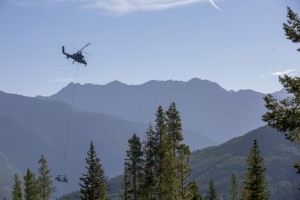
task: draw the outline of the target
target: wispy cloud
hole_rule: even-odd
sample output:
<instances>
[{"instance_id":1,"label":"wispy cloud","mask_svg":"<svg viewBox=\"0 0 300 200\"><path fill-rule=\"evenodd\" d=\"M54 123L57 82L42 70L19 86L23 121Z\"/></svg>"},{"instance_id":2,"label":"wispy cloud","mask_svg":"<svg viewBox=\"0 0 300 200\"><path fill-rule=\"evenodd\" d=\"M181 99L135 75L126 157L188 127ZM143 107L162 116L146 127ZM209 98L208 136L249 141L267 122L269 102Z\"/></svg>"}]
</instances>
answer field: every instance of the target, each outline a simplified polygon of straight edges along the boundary
<instances>
[{"instance_id":1,"label":"wispy cloud","mask_svg":"<svg viewBox=\"0 0 300 200\"><path fill-rule=\"evenodd\" d=\"M210 0L211 5L215 7L216 9L221 10L215 3L213 0Z\"/></svg>"},{"instance_id":2,"label":"wispy cloud","mask_svg":"<svg viewBox=\"0 0 300 200\"><path fill-rule=\"evenodd\" d=\"M147 11L164 10L187 5L198 3L210 3L214 7L219 10L221 10L216 4L214 0L42 0L44 1L38 0L10 0L11 3L19 5L45 4L75 3L80 5L81 7L86 8L106 10L112 12L123 14L132 12L137 11Z\"/></svg>"},{"instance_id":3,"label":"wispy cloud","mask_svg":"<svg viewBox=\"0 0 300 200\"><path fill-rule=\"evenodd\" d=\"M220 9L215 3L213 0L94 0L92 4L89 5L90 7L95 8L103 9L119 13L127 13L135 11L147 11L160 10L164 10L173 8L192 4L196 3L205 2L212 4L215 8Z\"/></svg>"},{"instance_id":4,"label":"wispy cloud","mask_svg":"<svg viewBox=\"0 0 300 200\"><path fill-rule=\"evenodd\" d=\"M274 76L281 76L285 74L293 76L297 75L296 74L292 72L298 71L295 69L287 69L287 70L275 72L265 75L267 74L263 74L259 76L262 78L264 78Z\"/></svg>"},{"instance_id":5,"label":"wispy cloud","mask_svg":"<svg viewBox=\"0 0 300 200\"><path fill-rule=\"evenodd\" d=\"M276 72L274 72L270 75L279 76L286 74L289 74L296 71L296 69L288 69L288 70Z\"/></svg>"}]
</instances>

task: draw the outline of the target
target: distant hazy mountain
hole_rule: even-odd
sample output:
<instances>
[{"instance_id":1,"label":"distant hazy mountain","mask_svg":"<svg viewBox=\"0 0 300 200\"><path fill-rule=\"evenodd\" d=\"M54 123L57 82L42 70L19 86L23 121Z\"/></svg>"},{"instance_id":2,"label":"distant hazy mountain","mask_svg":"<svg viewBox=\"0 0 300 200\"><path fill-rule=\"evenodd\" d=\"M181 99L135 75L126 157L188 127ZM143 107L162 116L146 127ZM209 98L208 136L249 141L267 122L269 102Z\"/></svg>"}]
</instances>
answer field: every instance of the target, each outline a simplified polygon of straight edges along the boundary
<instances>
[{"instance_id":1,"label":"distant hazy mountain","mask_svg":"<svg viewBox=\"0 0 300 200\"><path fill-rule=\"evenodd\" d=\"M195 131L218 141L224 141L263 125L261 117L265 111L263 98L265 94L250 90L232 91L227 91L217 84L206 80L202 80L195 78L187 82L179 81L150 81L141 85L125 85L117 80L105 85L83 84L85 85L76 84L76 89L74 102L74 106L80 110L104 113L130 120L144 123L153 119L158 106L162 105L166 110L170 102L175 102L182 117L184 128ZM47 99L65 102L71 105L71 101L74 84L72 82L56 94Z\"/></svg>"},{"instance_id":2,"label":"distant hazy mountain","mask_svg":"<svg viewBox=\"0 0 300 200\"><path fill-rule=\"evenodd\" d=\"M12 165L6 156L1 151L0 154L0 198L2 199L7 198L5 199L9 199L11 192L11 191L13 184L12 177L17 173L21 175L20 171L14 166Z\"/></svg>"},{"instance_id":3,"label":"distant hazy mountain","mask_svg":"<svg viewBox=\"0 0 300 200\"><path fill-rule=\"evenodd\" d=\"M84 171L85 159L91 140L93 140L98 154L104 167L106 175L111 176L121 173L123 169L123 162L128 145L127 141L135 132L143 138L147 127L148 120L144 123L133 122L105 114L88 112L83 112L78 110L74 110L72 115L67 150L67 155L65 160L63 159L64 149L66 145L67 127L71 107L67 104L61 102L45 100L0 92L0 152L3 152L9 159L12 164L24 172L28 167L34 171L38 169L38 161L41 155L44 154L52 171L53 176L66 172L69 177L69 183L60 188L65 190L60 192L72 191L78 188L79 178ZM206 147L217 143L206 137L201 136L201 134L190 131L185 131L186 143L191 145L193 149Z\"/></svg>"},{"instance_id":4,"label":"distant hazy mountain","mask_svg":"<svg viewBox=\"0 0 300 200\"><path fill-rule=\"evenodd\" d=\"M270 187L270 199L275 200L298 200L299 194L300 180L299 175L296 174L296 170L292 167L294 163L299 161L300 153L298 146L291 143L284 138L283 135L274 130L269 127L265 126L252 131L242 136L233 139L218 146L213 147L209 147L205 149L196 151L192 153L190 165L191 165L192 173L188 180L196 180L201 192L202 197L204 197L208 189L209 180L213 178L218 194L224 199L230 199L231 175L234 171L237 175L238 179L239 193L243 186L243 178L246 171L246 160L255 139L257 140L266 170L265 174ZM110 188L109 192L113 200L120 200L118 193L121 191L122 184L121 182L123 177L120 176L110 179ZM71 198L73 200L80 200L80 192L72 192L74 193L63 196L60 200L66 200Z\"/></svg>"}]
</instances>

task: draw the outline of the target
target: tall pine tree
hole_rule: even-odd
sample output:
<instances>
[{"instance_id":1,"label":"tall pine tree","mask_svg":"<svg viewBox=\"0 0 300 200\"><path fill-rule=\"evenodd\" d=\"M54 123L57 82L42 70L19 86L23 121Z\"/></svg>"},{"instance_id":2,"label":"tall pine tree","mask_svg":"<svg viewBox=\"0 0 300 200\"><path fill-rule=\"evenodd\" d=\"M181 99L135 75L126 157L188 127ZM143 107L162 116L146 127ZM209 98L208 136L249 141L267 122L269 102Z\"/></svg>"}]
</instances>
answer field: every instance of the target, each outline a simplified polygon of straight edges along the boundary
<instances>
[{"instance_id":1,"label":"tall pine tree","mask_svg":"<svg viewBox=\"0 0 300 200\"><path fill-rule=\"evenodd\" d=\"M19 175L15 174L14 179L14 184L12 192L11 191L12 200L22 200L22 192L21 185L21 181L18 176Z\"/></svg>"},{"instance_id":2,"label":"tall pine tree","mask_svg":"<svg viewBox=\"0 0 300 200\"><path fill-rule=\"evenodd\" d=\"M231 197L231 200L238 200L238 186L237 177L235 173L232 173L231 178L231 189L230 193Z\"/></svg>"},{"instance_id":3,"label":"tall pine tree","mask_svg":"<svg viewBox=\"0 0 300 200\"><path fill-rule=\"evenodd\" d=\"M199 192L199 190L196 182L194 181L193 181L189 183L188 186L186 197L185 199L188 200L202 200L202 198Z\"/></svg>"},{"instance_id":4,"label":"tall pine tree","mask_svg":"<svg viewBox=\"0 0 300 200\"><path fill-rule=\"evenodd\" d=\"M263 159L260 155L260 151L256 140L254 140L253 145L253 146L247 159L247 171L244 178L244 186L242 192L242 199L245 200L264 200L268 199L268 194L267 189L264 172L265 172L264 164L263 163Z\"/></svg>"},{"instance_id":5,"label":"tall pine tree","mask_svg":"<svg viewBox=\"0 0 300 200\"><path fill-rule=\"evenodd\" d=\"M167 135L166 116L162 106L159 106L156 115L156 120L154 141L155 151L155 171L157 179L157 183L155 192L159 199L171 199L172 197L169 192L169 178L170 176L168 164L170 159L170 157L168 156L170 144L168 142Z\"/></svg>"},{"instance_id":6,"label":"tall pine tree","mask_svg":"<svg viewBox=\"0 0 300 200\"><path fill-rule=\"evenodd\" d=\"M218 196L217 192L216 191L213 179L211 178L210 182L209 183L209 188L206 195L204 199L207 200L217 200Z\"/></svg>"},{"instance_id":7,"label":"tall pine tree","mask_svg":"<svg viewBox=\"0 0 300 200\"><path fill-rule=\"evenodd\" d=\"M83 200L104 200L108 199L107 192L107 178L104 173L104 169L103 171L102 166L100 163L100 159L97 156L93 143L91 141L89 150L87 154L86 161L86 166L87 172L83 174L81 178L80 179L81 183L80 184L81 190L80 188L81 198Z\"/></svg>"},{"instance_id":8,"label":"tall pine tree","mask_svg":"<svg viewBox=\"0 0 300 200\"><path fill-rule=\"evenodd\" d=\"M300 103L300 88L299 90L300 78L298 77L291 77L284 75L283 77L279 77L279 80L289 94L290 96L280 101L276 99L270 94L269 94L264 98L268 112L263 115L263 121L268 122L268 125L275 128L279 131L284 133L287 139L296 144L300 144L300 122L299 117L300 111L299 107ZM296 13L292 9L288 7L287 10L287 16L288 18L287 23L283 23L283 28L288 39L295 43L300 43L300 19ZM294 164L294 166L297 170L297 173L300 174L300 162ZM300 51L300 48L296 50Z\"/></svg>"},{"instance_id":9,"label":"tall pine tree","mask_svg":"<svg viewBox=\"0 0 300 200\"><path fill-rule=\"evenodd\" d=\"M47 200L51 199L51 194L55 191L55 187L53 185L51 178L50 171L47 164L47 160L45 159L43 155L42 155L40 160L39 161L40 167L38 171L39 171L39 176L37 180L38 189L39 195L41 200Z\"/></svg>"},{"instance_id":10,"label":"tall pine tree","mask_svg":"<svg viewBox=\"0 0 300 200\"><path fill-rule=\"evenodd\" d=\"M129 180L128 180L132 187L130 191L130 199L135 200L140 199L138 198L142 195L141 192L141 188L143 177L143 158L142 145L139 138L135 135L137 134L133 134L133 135L128 141L129 148L126 153L125 166L125 167L128 171L128 176Z\"/></svg>"},{"instance_id":11,"label":"tall pine tree","mask_svg":"<svg viewBox=\"0 0 300 200\"><path fill-rule=\"evenodd\" d=\"M178 163L177 167L178 171L178 178L180 182L179 193L179 199L180 199L184 200L186 195L186 188L185 183L186 185L186 180L189 176L191 172L191 169L188 164L189 164L190 155L191 153L189 148L190 147L184 144L180 144L179 150L178 154L179 153L177 161Z\"/></svg>"},{"instance_id":12,"label":"tall pine tree","mask_svg":"<svg viewBox=\"0 0 300 200\"><path fill-rule=\"evenodd\" d=\"M169 145L168 151L171 150L173 155L169 155L170 159L168 167L171 173L171 178L170 176L171 184L171 192L173 196L173 199L184 199L185 193L185 179L189 176L190 170L188 165L190 153L189 147L183 144L182 145L183 138L182 131L182 127L180 115L178 111L174 102L172 102L166 112L167 140Z\"/></svg>"},{"instance_id":13,"label":"tall pine tree","mask_svg":"<svg viewBox=\"0 0 300 200\"><path fill-rule=\"evenodd\" d=\"M144 159L143 172L144 176L142 186L142 188L145 199L154 199L156 193L155 188L156 190L157 181L155 169L156 159L157 155L155 154L157 153L156 148L156 142L155 133L151 124L150 123L148 129L146 132L146 139L143 143L143 149Z\"/></svg>"},{"instance_id":14,"label":"tall pine tree","mask_svg":"<svg viewBox=\"0 0 300 200\"><path fill-rule=\"evenodd\" d=\"M175 103L171 103L167 111L166 112L167 120L166 118L167 130L168 134L170 137L171 141L168 141L172 143L172 148L174 156L175 157L177 156L176 152L179 151L180 147L180 142L183 141L182 130L181 119L178 111L177 110Z\"/></svg>"},{"instance_id":15,"label":"tall pine tree","mask_svg":"<svg viewBox=\"0 0 300 200\"><path fill-rule=\"evenodd\" d=\"M123 194L121 196L122 199L125 200L131 200L131 196L132 186L130 180L129 171L125 161L124 165L124 169L123 182Z\"/></svg>"},{"instance_id":16,"label":"tall pine tree","mask_svg":"<svg viewBox=\"0 0 300 200\"><path fill-rule=\"evenodd\" d=\"M24 196L25 200L35 200L39 199L39 196L37 182L35 178L35 175L29 170L31 169L27 169L27 172L25 176L24 177Z\"/></svg>"}]
</instances>

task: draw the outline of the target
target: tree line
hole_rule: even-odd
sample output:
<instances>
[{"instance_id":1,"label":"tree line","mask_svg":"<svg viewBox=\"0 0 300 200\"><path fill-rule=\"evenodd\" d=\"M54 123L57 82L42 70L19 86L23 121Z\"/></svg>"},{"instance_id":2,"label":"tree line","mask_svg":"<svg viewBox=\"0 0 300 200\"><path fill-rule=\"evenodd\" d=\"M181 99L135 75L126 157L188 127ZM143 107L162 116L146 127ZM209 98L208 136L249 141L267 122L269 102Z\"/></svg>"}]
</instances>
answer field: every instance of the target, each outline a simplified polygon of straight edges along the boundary
<instances>
[{"instance_id":1,"label":"tree line","mask_svg":"<svg viewBox=\"0 0 300 200\"><path fill-rule=\"evenodd\" d=\"M50 173L50 169L48 168L47 161L43 155L42 155L39 161L40 166L38 170L38 177L36 178L35 174L28 168L26 172L26 174L23 178L24 182L24 192L22 192L22 182L21 180L17 174L15 174L14 179L14 185L11 194L13 200L22 200L24 195L24 200L47 200L51 199L51 195L56 191L56 188L53 186L52 177Z\"/></svg>"},{"instance_id":2,"label":"tree line","mask_svg":"<svg viewBox=\"0 0 300 200\"><path fill-rule=\"evenodd\" d=\"M123 190L121 197L124 200L216 200L221 198L217 193L213 179L210 180L207 193L203 197L200 193L199 188L195 180L187 181L191 172L189 165L190 155L191 153L188 145L183 143L183 138L181 121L179 113L176 107L175 103L171 103L166 113L161 106L158 107L154 127L150 124L146 133L146 138L143 142L135 133L128 141L128 149L126 152L126 157L124 163ZM265 170L262 156L261 158L257 141L255 140L247 160L248 165L244 180L243 188L238 188L236 173L232 173L231 184L231 199L236 200L241 198L246 200L249 199L266 200L269 196L268 189L264 174Z\"/></svg>"},{"instance_id":3,"label":"tree line","mask_svg":"<svg viewBox=\"0 0 300 200\"><path fill-rule=\"evenodd\" d=\"M154 128L150 123L145 135L145 140L141 141L139 137L135 134L128 140L128 148L124 162L123 187L119 199L126 200L214 200L219 199L214 183L213 179L210 180L207 193L202 197L198 186L195 180L187 181L191 172L189 163L191 152L188 145L183 143L183 139L181 120L180 115L176 107L175 103L171 103L166 113L160 105L158 108ZM267 186L265 182L263 160L260 155L258 146L255 140L247 160L248 164L247 172L244 179L244 187L239 189L236 175L232 173L231 183L232 187L230 193L233 200L239 199L240 195L245 200L255 199L260 200L268 199ZM53 185L51 173L46 160L43 155L39 161L41 166L38 170L38 177L28 169L24 179L24 191L22 192L21 180L16 173L12 193L12 200L49 200L56 189ZM81 200L109 200L108 191L108 182L92 141L85 160L86 164L86 172L82 174L79 180Z\"/></svg>"}]
</instances>

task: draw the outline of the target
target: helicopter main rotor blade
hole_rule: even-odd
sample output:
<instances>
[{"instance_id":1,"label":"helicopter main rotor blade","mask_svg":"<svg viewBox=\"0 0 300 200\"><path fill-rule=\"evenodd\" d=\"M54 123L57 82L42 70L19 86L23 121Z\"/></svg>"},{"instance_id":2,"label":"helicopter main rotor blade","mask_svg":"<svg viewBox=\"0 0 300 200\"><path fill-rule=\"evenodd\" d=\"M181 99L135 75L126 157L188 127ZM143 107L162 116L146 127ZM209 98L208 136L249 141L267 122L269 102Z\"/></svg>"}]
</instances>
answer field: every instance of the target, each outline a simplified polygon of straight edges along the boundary
<instances>
[{"instance_id":1,"label":"helicopter main rotor blade","mask_svg":"<svg viewBox=\"0 0 300 200\"><path fill-rule=\"evenodd\" d=\"M92 43L90 43L86 44L83 48L81 48L78 52L83 50L85 48L91 44Z\"/></svg>"}]
</instances>

